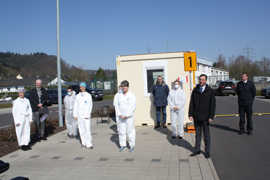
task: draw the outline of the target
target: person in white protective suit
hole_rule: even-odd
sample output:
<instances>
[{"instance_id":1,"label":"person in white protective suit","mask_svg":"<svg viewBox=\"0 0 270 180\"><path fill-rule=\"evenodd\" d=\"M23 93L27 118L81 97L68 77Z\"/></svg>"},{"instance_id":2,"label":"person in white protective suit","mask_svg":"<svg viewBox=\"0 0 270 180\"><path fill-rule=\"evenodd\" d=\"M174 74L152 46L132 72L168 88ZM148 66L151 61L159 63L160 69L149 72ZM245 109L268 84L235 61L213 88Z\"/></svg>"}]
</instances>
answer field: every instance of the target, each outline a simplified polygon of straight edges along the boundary
<instances>
[{"instance_id":1,"label":"person in white protective suit","mask_svg":"<svg viewBox=\"0 0 270 180\"><path fill-rule=\"evenodd\" d=\"M116 114L118 115L119 121L119 136L120 152L124 151L127 147L127 139L130 147L130 152L133 152L135 147L135 139L136 134L134 124L134 113L136 106L136 99L134 94L129 91L129 82L125 80L121 82L122 93L117 96L116 105L115 103Z\"/></svg>"},{"instance_id":2,"label":"person in white protective suit","mask_svg":"<svg viewBox=\"0 0 270 180\"><path fill-rule=\"evenodd\" d=\"M184 90L180 87L180 81L176 80L174 83L173 88L170 92L168 98L168 102L170 109L171 116L172 132L172 138L174 139L178 136L179 139L182 139L184 135L184 108L185 106L186 98Z\"/></svg>"},{"instance_id":3,"label":"person in white protective suit","mask_svg":"<svg viewBox=\"0 0 270 180\"><path fill-rule=\"evenodd\" d=\"M30 102L27 98L24 97L24 89L19 89L18 94L19 92L19 97L15 100L13 102L12 113L13 115L16 132L18 144L22 150L26 151L31 149L29 145L30 141L30 131L32 119L32 111L31 107Z\"/></svg>"},{"instance_id":4,"label":"person in white protective suit","mask_svg":"<svg viewBox=\"0 0 270 180\"><path fill-rule=\"evenodd\" d=\"M76 97L76 95L75 91L73 91L71 87L68 87L67 92L67 94L64 99L65 113L65 122L68 133L69 134L67 134L69 138L73 138L77 136L77 130L78 126L77 124L77 120L74 119L73 114L74 105Z\"/></svg>"},{"instance_id":5,"label":"person in white protective suit","mask_svg":"<svg viewBox=\"0 0 270 180\"><path fill-rule=\"evenodd\" d=\"M86 91L86 83L82 82L81 84L80 82L80 91L82 91L78 94L76 96L73 113L74 119L78 121L78 125L80 137L81 139L82 147L87 147L85 148L93 149L92 139L91 130L91 114L93 105L92 100L92 96L87 92Z\"/></svg>"},{"instance_id":6,"label":"person in white protective suit","mask_svg":"<svg viewBox=\"0 0 270 180\"><path fill-rule=\"evenodd\" d=\"M117 106L119 98L118 97L121 93L122 95L122 89L120 85L118 91L116 94L115 94L113 102L114 107L115 107L115 114L117 129L118 134L119 132L119 115L117 113L120 111L116 109L117 108L119 107Z\"/></svg>"}]
</instances>

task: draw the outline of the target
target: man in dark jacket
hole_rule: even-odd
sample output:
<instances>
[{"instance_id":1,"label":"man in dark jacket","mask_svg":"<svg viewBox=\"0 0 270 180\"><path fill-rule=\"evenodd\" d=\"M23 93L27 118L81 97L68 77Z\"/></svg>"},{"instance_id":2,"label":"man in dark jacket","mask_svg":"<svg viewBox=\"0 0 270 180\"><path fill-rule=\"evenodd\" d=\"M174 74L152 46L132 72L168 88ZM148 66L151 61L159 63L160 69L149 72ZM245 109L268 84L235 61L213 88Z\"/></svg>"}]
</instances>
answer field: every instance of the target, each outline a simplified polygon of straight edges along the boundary
<instances>
[{"instance_id":1,"label":"man in dark jacket","mask_svg":"<svg viewBox=\"0 0 270 180\"><path fill-rule=\"evenodd\" d=\"M47 108L48 102L48 94L46 90L42 86L42 82L39 78L37 81L36 79L36 87L31 90L30 92L30 96L29 98L31 106L33 113L33 119L35 124L36 130L36 137L38 141L41 140L47 140L45 136L45 120L42 119L42 115L46 114L47 113L48 115L48 106Z\"/></svg>"},{"instance_id":2,"label":"man in dark jacket","mask_svg":"<svg viewBox=\"0 0 270 180\"><path fill-rule=\"evenodd\" d=\"M252 108L254 99L256 95L256 89L253 83L253 82L248 80L248 76L245 72L243 75L242 73L242 81L240 81L237 85L236 92L238 96L239 112L240 117L239 126L240 130L239 133L240 135L244 133L245 131L245 117L247 117L247 133L250 135L252 135L253 128L252 117Z\"/></svg>"},{"instance_id":3,"label":"man in dark jacket","mask_svg":"<svg viewBox=\"0 0 270 180\"><path fill-rule=\"evenodd\" d=\"M207 75L203 74L199 77L200 84L195 87L192 92L189 109L189 116L190 120L194 122L196 134L195 152L191 154L191 156L195 156L201 153L200 149L202 132L203 131L205 147L205 157L208 158L210 157L210 136L209 123L212 122L215 115L216 102L214 92L206 83L207 79Z\"/></svg>"},{"instance_id":4,"label":"man in dark jacket","mask_svg":"<svg viewBox=\"0 0 270 180\"><path fill-rule=\"evenodd\" d=\"M154 104L156 108L156 118L157 118L156 122L155 129L160 127L161 111L163 115L162 123L162 127L165 128L166 128L166 109L168 102L167 103L167 98L169 94L169 88L165 83L163 80L162 76L158 76L157 80L156 85L153 86L152 92L154 99Z\"/></svg>"}]
</instances>

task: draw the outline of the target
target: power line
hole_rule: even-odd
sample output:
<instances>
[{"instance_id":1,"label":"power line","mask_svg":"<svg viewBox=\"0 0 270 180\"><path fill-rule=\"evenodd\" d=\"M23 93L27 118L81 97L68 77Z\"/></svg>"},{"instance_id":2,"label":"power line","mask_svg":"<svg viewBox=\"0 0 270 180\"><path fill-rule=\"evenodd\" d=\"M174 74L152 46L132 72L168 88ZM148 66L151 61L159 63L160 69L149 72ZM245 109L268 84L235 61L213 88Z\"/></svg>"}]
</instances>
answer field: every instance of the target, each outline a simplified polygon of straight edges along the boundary
<instances>
[{"instance_id":1,"label":"power line","mask_svg":"<svg viewBox=\"0 0 270 180\"><path fill-rule=\"evenodd\" d=\"M248 47L244 48L243 47L243 52L247 59L250 60L255 59L255 52L254 48Z\"/></svg>"}]
</instances>

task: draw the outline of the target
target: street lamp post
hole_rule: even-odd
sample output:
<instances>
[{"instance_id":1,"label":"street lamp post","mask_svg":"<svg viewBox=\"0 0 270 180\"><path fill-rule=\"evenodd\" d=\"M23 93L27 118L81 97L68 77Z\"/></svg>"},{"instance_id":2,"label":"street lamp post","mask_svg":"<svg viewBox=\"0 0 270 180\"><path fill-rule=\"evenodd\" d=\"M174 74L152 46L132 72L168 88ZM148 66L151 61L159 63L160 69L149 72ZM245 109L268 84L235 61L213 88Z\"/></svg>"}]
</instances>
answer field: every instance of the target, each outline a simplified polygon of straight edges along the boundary
<instances>
[{"instance_id":1,"label":"street lamp post","mask_svg":"<svg viewBox=\"0 0 270 180\"><path fill-rule=\"evenodd\" d=\"M62 93L61 76L61 69L60 52L60 38L59 34L60 30L59 23L59 0L56 0L57 8L57 74L58 90L58 112L59 126L62 127L63 127L63 123L62 110Z\"/></svg>"}]
</instances>

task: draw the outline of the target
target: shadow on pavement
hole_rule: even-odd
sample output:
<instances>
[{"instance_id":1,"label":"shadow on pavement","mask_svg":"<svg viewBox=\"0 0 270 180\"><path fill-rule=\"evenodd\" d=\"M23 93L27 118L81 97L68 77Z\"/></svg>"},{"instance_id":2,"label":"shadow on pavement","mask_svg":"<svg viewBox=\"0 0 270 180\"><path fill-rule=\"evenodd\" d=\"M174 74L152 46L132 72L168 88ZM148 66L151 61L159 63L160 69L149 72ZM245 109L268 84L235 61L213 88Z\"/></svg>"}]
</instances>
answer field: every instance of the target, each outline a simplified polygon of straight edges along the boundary
<instances>
[{"instance_id":1,"label":"shadow on pavement","mask_svg":"<svg viewBox=\"0 0 270 180\"><path fill-rule=\"evenodd\" d=\"M183 138L184 139L177 139L179 138L173 139L172 139L171 135L172 133L170 129L166 128L157 128L159 129L154 129L157 131L163 134L167 135L167 139L170 144L179 146L184 148L190 151L190 152L194 152L194 148L188 141Z\"/></svg>"},{"instance_id":2,"label":"shadow on pavement","mask_svg":"<svg viewBox=\"0 0 270 180\"><path fill-rule=\"evenodd\" d=\"M210 124L210 128L211 127L223 130L237 133L239 132L239 130L232 128L228 126L221 125L217 124Z\"/></svg>"},{"instance_id":3,"label":"shadow on pavement","mask_svg":"<svg viewBox=\"0 0 270 180\"><path fill-rule=\"evenodd\" d=\"M118 134L117 129L117 125L115 124L111 126L110 125L110 129L112 129L114 133L112 135L110 139L113 143L115 143L118 148L120 148Z\"/></svg>"}]
</instances>

